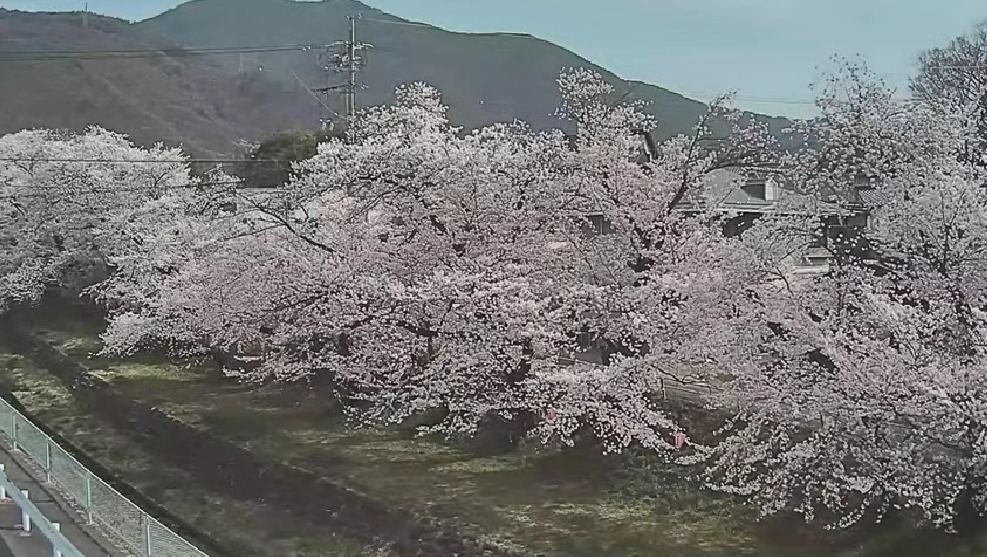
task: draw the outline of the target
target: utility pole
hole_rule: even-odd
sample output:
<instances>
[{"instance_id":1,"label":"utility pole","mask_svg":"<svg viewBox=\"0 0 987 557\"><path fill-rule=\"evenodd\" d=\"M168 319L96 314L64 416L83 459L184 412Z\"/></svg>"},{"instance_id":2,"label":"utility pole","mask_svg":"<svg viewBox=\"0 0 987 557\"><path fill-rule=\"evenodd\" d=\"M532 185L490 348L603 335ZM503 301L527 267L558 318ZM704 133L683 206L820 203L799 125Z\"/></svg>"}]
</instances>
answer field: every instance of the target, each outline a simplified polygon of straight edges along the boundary
<instances>
[{"instance_id":1,"label":"utility pole","mask_svg":"<svg viewBox=\"0 0 987 557\"><path fill-rule=\"evenodd\" d=\"M357 74L364 61L358 54L362 51L372 48L371 44L358 42L356 32L356 20L361 19L363 15L357 14L347 16L349 23L349 35L347 41L336 41L328 45L324 55L327 59L323 64L323 68L326 72L326 86L311 91L325 93L325 102L326 116L322 123L323 131L330 131L332 126L333 116L339 116L329 108L330 102L330 94L336 90L341 90L345 108L343 118L348 122L352 122L355 118L358 105L357 100ZM346 72L345 84L340 85L332 85L332 72L339 73Z\"/></svg>"},{"instance_id":2,"label":"utility pole","mask_svg":"<svg viewBox=\"0 0 987 557\"><path fill-rule=\"evenodd\" d=\"M347 86L347 96L346 111L348 121L352 122L355 117L356 107L356 82L357 62L356 53L357 49L356 36L356 20L359 16L350 15L346 17L349 21L349 34L347 64L347 71L348 75Z\"/></svg>"},{"instance_id":3,"label":"utility pole","mask_svg":"<svg viewBox=\"0 0 987 557\"><path fill-rule=\"evenodd\" d=\"M84 7L83 16L82 23L83 21L83 27L88 29L89 25L89 19L88 2L87 2Z\"/></svg>"}]
</instances>

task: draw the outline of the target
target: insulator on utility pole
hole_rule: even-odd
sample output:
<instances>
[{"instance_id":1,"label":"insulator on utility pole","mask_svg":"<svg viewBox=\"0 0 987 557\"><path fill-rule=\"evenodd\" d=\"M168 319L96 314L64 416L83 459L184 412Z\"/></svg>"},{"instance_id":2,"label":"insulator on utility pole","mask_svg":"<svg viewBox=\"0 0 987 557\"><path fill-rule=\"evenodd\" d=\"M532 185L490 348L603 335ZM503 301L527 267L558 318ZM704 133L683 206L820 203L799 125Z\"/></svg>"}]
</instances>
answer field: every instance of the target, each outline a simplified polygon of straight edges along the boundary
<instances>
[{"instance_id":1,"label":"insulator on utility pole","mask_svg":"<svg viewBox=\"0 0 987 557\"><path fill-rule=\"evenodd\" d=\"M347 84L347 101L346 106L347 120L352 122L355 117L356 107L356 81L357 65L356 52L357 48L356 37L356 19L362 16L359 15L355 16L351 15L347 17L349 21L349 40L347 46L348 53L347 60L347 71L348 75Z\"/></svg>"},{"instance_id":2,"label":"insulator on utility pole","mask_svg":"<svg viewBox=\"0 0 987 557\"><path fill-rule=\"evenodd\" d=\"M341 117L349 123L355 118L358 104L356 93L359 86L357 82L357 75L363 61L357 52L372 48L370 44L357 42L356 31L356 20L361 19L361 14L347 16L349 23L349 33L348 40L342 41L336 41L327 45L324 54L325 60L322 64L322 68L326 73L326 86L310 91L325 93L325 118L320 121L323 131L332 131L334 127L334 117ZM345 108L343 115L339 115L330 108L331 93L336 90L341 90ZM341 85L332 85L332 74L346 72L346 82Z\"/></svg>"}]
</instances>

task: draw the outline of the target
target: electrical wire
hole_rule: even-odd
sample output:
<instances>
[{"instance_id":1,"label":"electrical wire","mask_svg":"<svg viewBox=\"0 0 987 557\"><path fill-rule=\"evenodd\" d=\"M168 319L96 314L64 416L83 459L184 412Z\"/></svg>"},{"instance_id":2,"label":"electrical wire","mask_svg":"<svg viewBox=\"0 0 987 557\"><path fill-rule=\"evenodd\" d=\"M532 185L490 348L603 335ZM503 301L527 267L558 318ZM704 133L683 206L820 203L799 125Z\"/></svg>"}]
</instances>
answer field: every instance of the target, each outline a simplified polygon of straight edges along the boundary
<instances>
[{"instance_id":1,"label":"electrical wire","mask_svg":"<svg viewBox=\"0 0 987 557\"><path fill-rule=\"evenodd\" d=\"M28 62L51 61L82 60L86 61L100 60L148 59L163 56L175 57L175 54L167 54L163 51L157 51L157 54L134 55L89 56L56 56L34 57L4 57L0 51L0 62ZM777 98L738 96L731 96L730 100L742 102L773 104L801 105L814 106L817 102L811 99L789 98L781 97ZM690 99L708 103L723 96L716 93L701 93L685 91L675 91L673 92ZM232 52L257 53L264 52L285 52L298 49L285 49L282 50L228 51ZM908 103L919 102L915 99L905 98L894 98L894 102ZM957 66L957 68L987 68L987 64L983 66ZM192 53L187 56L201 56L220 52L204 53ZM254 64L265 69L271 69L270 67L259 64ZM316 99L326 108L321 99ZM299 77L293 74L294 78L301 81ZM335 116L341 116L334 111ZM303 87L309 88L302 82Z\"/></svg>"},{"instance_id":2,"label":"electrical wire","mask_svg":"<svg viewBox=\"0 0 987 557\"><path fill-rule=\"evenodd\" d=\"M442 30L442 29L433 25L415 22L405 21L398 21L375 18L360 18L360 21L364 21L378 23L403 26L422 27L438 30Z\"/></svg>"},{"instance_id":3,"label":"electrical wire","mask_svg":"<svg viewBox=\"0 0 987 557\"><path fill-rule=\"evenodd\" d=\"M194 189L202 187L217 187L244 184L238 180L222 180L220 181L207 181L167 186L136 185L132 183L118 182L102 182L95 186L88 186L79 184L69 185L37 184L0 184L0 191L6 189L43 190L60 190L71 189L75 191L95 193L110 193L120 191L165 190L165 191L174 190Z\"/></svg>"},{"instance_id":4,"label":"electrical wire","mask_svg":"<svg viewBox=\"0 0 987 557\"><path fill-rule=\"evenodd\" d=\"M783 104L800 104L813 105L817 104L817 100L807 99L801 99L778 97L741 96L717 94L710 92L682 91L675 91L677 94L705 102L709 102L716 99L725 97L729 101L757 102ZM904 97L892 97L890 101L909 104L925 102L921 99Z\"/></svg>"},{"instance_id":5,"label":"electrical wire","mask_svg":"<svg viewBox=\"0 0 987 557\"><path fill-rule=\"evenodd\" d=\"M293 163L298 161L286 159L163 159L100 159L62 158L0 157L0 162L11 162L15 163L32 162L55 163L77 163L139 164L233 164L245 163L256 164Z\"/></svg>"},{"instance_id":6,"label":"electrical wire","mask_svg":"<svg viewBox=\"0 0 987 557\"><path fill-rule=\"evenodd\" d=\"M244 196L254 194L277 194L287 191L283 185L270 187L244 186L244 182L231 180L229 181L210 181L170 186L135 186L131 183L118 183L114 186L104 183L97 187L53 185L30 185L6 186L0 185L0 202L7 200L36 199L51 199L51 192L69 190L74 195L114 195L122 192L155 191L172 191L193 190L211 188L226 188L230 186L242 186L235 189L238 196ZM20 192L6 194L2 193L5 187L9 189L20 190L27 190L25 194Z\"/></svg>"},{"instance_id":7,"label":"electrical wire","mask_svg":"<svg viewBox=\"0 0 987 557\"><path fill-rule=\"evenodd\" d=\"M374 18L361 18L361 21L365 21L390 25L428 28L435 30L461 34L484 35L494 35L510 37L534 39L538 40L536 37L528 33L522 33L501 31L485 32L464 32L450 31L437 26L423 23L404 21L397 21Z\"/></svg>"},{"instance_id":8,"label":"electrical wire","mask_svg":"<svg viewBox=\"0 0 987 557\"><path fill-rule=\"evenodd\" d=\"M242 52L255 50L284 49L295 50L305 48L323 48L328 45L321 43L299 43L297 44L271 45L237 46L202 47L176 47L172 49L100 49L78 50L24 50L20 51L0 50L0 55L39 55L50 54L54 55L97 54L157 53L164 52L206 52Z\"/></svg>"},{"instance_id":9,"label":"electrical wire","mask_svg":"<svg viewBox=\"0 0 987 557\"><path fill-rule=\"evenodd\" d=\"M185 48L163 49L104 50L76 51L10 51L0 50L0 62L9 62L67 60L112 60L158 58L163 56L174 58L229 54L262 53L305 51L329 47L325 44L299 44L297 45L288 45L245 47Z\"/></svg>"},{"instance_id":10,"label":"electrical wire","mask_svg":"<svg viewBox=\"0 0 987 557\"><path fill-rule=\"evenodd\" d=\"M344 118L342 115L335 111L326 104L291 68L286 65L285 67L292 73L292 75L303 88L320 104L323 109L339 118Z\"/></svg>"},{"instance_id":11,"label":"electrical wire","mask_svg":"<svg viewBox=\"0 0 987 557\"><path fill-rule=\"evenodd\" d=\"M87 60L110 59L152 58L162 56L184 56L237 53L252 53L305 51L324 48L329 48L329 44L298 44L294 45L260 46L254 47L222 47L187 49L146 49L112 50L62 51L0 51L0 61L31 61L81 59ZM297 74L297 73L286 65L284 66L311 96L327 111L338 117L343 117L325 104ZM261 64L254 59L253 63L260 68L273 71L272 67Z\"/></svg>"},{"instance_id":12,"label":"electrical wire","mask_svg":"<svg viewBox=\"0 0 987 557\"><path fill-rule=\"evenodd\" d=\"M33 61L126 59L139 58L198 56L217 54L289 52L327 48L332 45L321 43L309 43L307 44L214 47L192 48L152 49L84 50L43 51L33 50L11 51L0 50L0 62ZM733 100L743 102L800 105L816 105L815 100L781 97L777 98L749 96L733 96ZM417 22L395 21L373 18L364 18L360 21L394 25L439 29L434 26ZM721 96L720 93L676 91L682 95L706 102ZM987 69L987 64L968 64L964 65L935 65L930 67L942 69ZM527 34L503 33L504 36L531 37ZM899 98L894 100L900 102L917 102L913 99ZM317 99L326 110L331 110L322 103L321 99ZM294 78L301 81L296 74Z\"/></svg>"}]
</instances>

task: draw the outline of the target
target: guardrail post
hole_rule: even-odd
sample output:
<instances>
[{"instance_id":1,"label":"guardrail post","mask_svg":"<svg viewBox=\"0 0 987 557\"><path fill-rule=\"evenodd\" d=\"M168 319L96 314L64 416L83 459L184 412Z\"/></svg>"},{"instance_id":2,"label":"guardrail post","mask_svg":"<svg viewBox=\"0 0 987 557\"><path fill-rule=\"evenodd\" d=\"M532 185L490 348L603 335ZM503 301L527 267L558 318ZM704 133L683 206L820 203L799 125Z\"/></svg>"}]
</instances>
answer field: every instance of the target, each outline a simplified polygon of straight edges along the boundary
<instances>
[{"instance_id":1,"label":"guardrail post","mask_svg":"<svg viewBox=\"0 0 987 557\"><path fill-rule=\"evenodd\" d=\"M21 522L23 530L21 534L23 536L30 535L31 531L31 520L29 515L26 509L22 508L21 511L22 518L22 522ZM26 490L20 490L25 499L29 499L29 492Z\"/></svg>"},{"instance_id":2,"label":"guardrail post","mask_svg":"<svg viewBox=\"0 0 987 557\"><path fill-rule=\"evenodd\" d=\"M150 557L151 555L150 517L146 513L142 513L142 518L144 523L143 534L144 541L143 554L144 557Z\"/></svg>"},{"instance_id":3,"label":"guardrail post","mask_svg":"<svg viewBox=\"0 0 987 557\"><path fill-rule=\"evenodd\" d=\"M52 479L52 465L51 444L51 440L46 437L45 446L45 463L46 483L51 483Z\"/></svg>"},{"instance_id":4,"label":"guardrail post","mask_svg":"<svg viewBox=\"0 0 987 557\"><path fill-rule=\"evenodd\" d=\"M85 501L87 517L87 524L92 525L94 522L92 489L92 481L93 475L87 468L85 480L86 492L86 501Z\"/></svg>"},{"instance_id":5,"label":"guardrail post","mask_svg":"<svg viewBox=\"0 0 987 557\"><path fill-rule=\"evenodd\" d=\"M11 417L11 423L12 431L11 436L12 444L12 448L15 452L19 450L18 443L18 434L17 436L18 429L17 414L12 412Z\"/></svg>"},{"instance_id":6,"label":"guardrail post","mask_svg":"<svg viewBox=\"0 0 987 557\"><path fill-rule=\"evenodd\" d=\"M7 495L6 487L0 483L0 504L4 504L8 502ZM3 473L5 477L5 464L0 463L0 473Z\"/></svg>"},{"instance_id":7,"label":"guardrail post","mask_svg":"<svg viewBox=\"0 0 987 557\"><path fill-rule=\"evenodd\" d=\"M53 557L63 557L61 551L59 551L53 543ZM52 527L56 532L60 532L60 523L56 522L52 522Z\"/></svg>"}]
</instances>

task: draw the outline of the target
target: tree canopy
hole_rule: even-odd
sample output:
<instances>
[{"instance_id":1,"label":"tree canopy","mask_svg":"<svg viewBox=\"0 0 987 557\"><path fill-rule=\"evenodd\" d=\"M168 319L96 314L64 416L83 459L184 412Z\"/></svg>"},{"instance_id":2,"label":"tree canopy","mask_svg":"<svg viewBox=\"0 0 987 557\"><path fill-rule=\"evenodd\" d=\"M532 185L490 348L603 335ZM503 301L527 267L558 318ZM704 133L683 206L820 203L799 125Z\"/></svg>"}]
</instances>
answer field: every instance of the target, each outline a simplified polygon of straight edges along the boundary
<instances>
[{"instance_id":1,"label":"tree canopy","mask_svg":"<svg viewBox=\"0 0 987 557\"><path fill-rule=\"evenodd\" d=\"M269 137L255 146L246 153L244 162L240 164L237 172L243 179L247 187L267 188L280 186L289 182L292 176L294 164L312 158L317 152L317 145L333 138L344 138L342 132L329 133L309 130L286 130Z\"/></svg>"},{"instance_id":2,"label":"tree canopy","mask_svg":"<svg viewBox=\"0 0 987 557\"><path fill-rule=\"evenodd\" d=\"M470 435L491 416L509 420L526 436L569 443L588 434L607 452L637 447L674 457L678 424L664 394L666 381L702 377L711 391L704 403L729 418L713 438L700 440L679 461L703 466L706 487L744 495L765 514L793 510L843 527L900 509L945 527L966 514L987 511L987 399L984 308L987 289L987 219L982 165L964 154L980 132L978 99L930 99L905 106L864 65L848 63L817 89L821 116L792 130L809 144L797 152L783 152L761 125L716 105L691 134L645 145L640 135L655 123L634 104L603 102L612 92L599 75L577 69L560 75L561 113L575 123L576 133L535 132L519 121L465 133L450 124L439 92L421 82L401 87L392 105L365 109L343 139L292 133L273 139L256 152L267 160L302 158L273 190L223 176L191 178L179 154L162 148L141 149L102 129L71 137L37 130L0 138L0 309L38 299L47 286L71 283L71 268L103 263L108 271L86 291L109 309L105 351L124 354L163 345L180 357L213 349L260 355L260 367L227 371L249 381L325 381L359 424L395 423L429 410L442 416L428 431ZM798 195L788 195L738 237L725 237L712 177L727 168L741 174L771 172ZM834 258L826 275L799 275L793 263L823 216L857 217L860 185L881 190L882 201L866 211L869 254L850 252ZM731 131L709 139L713 121Z\"/></svg>"}]
</instances>

